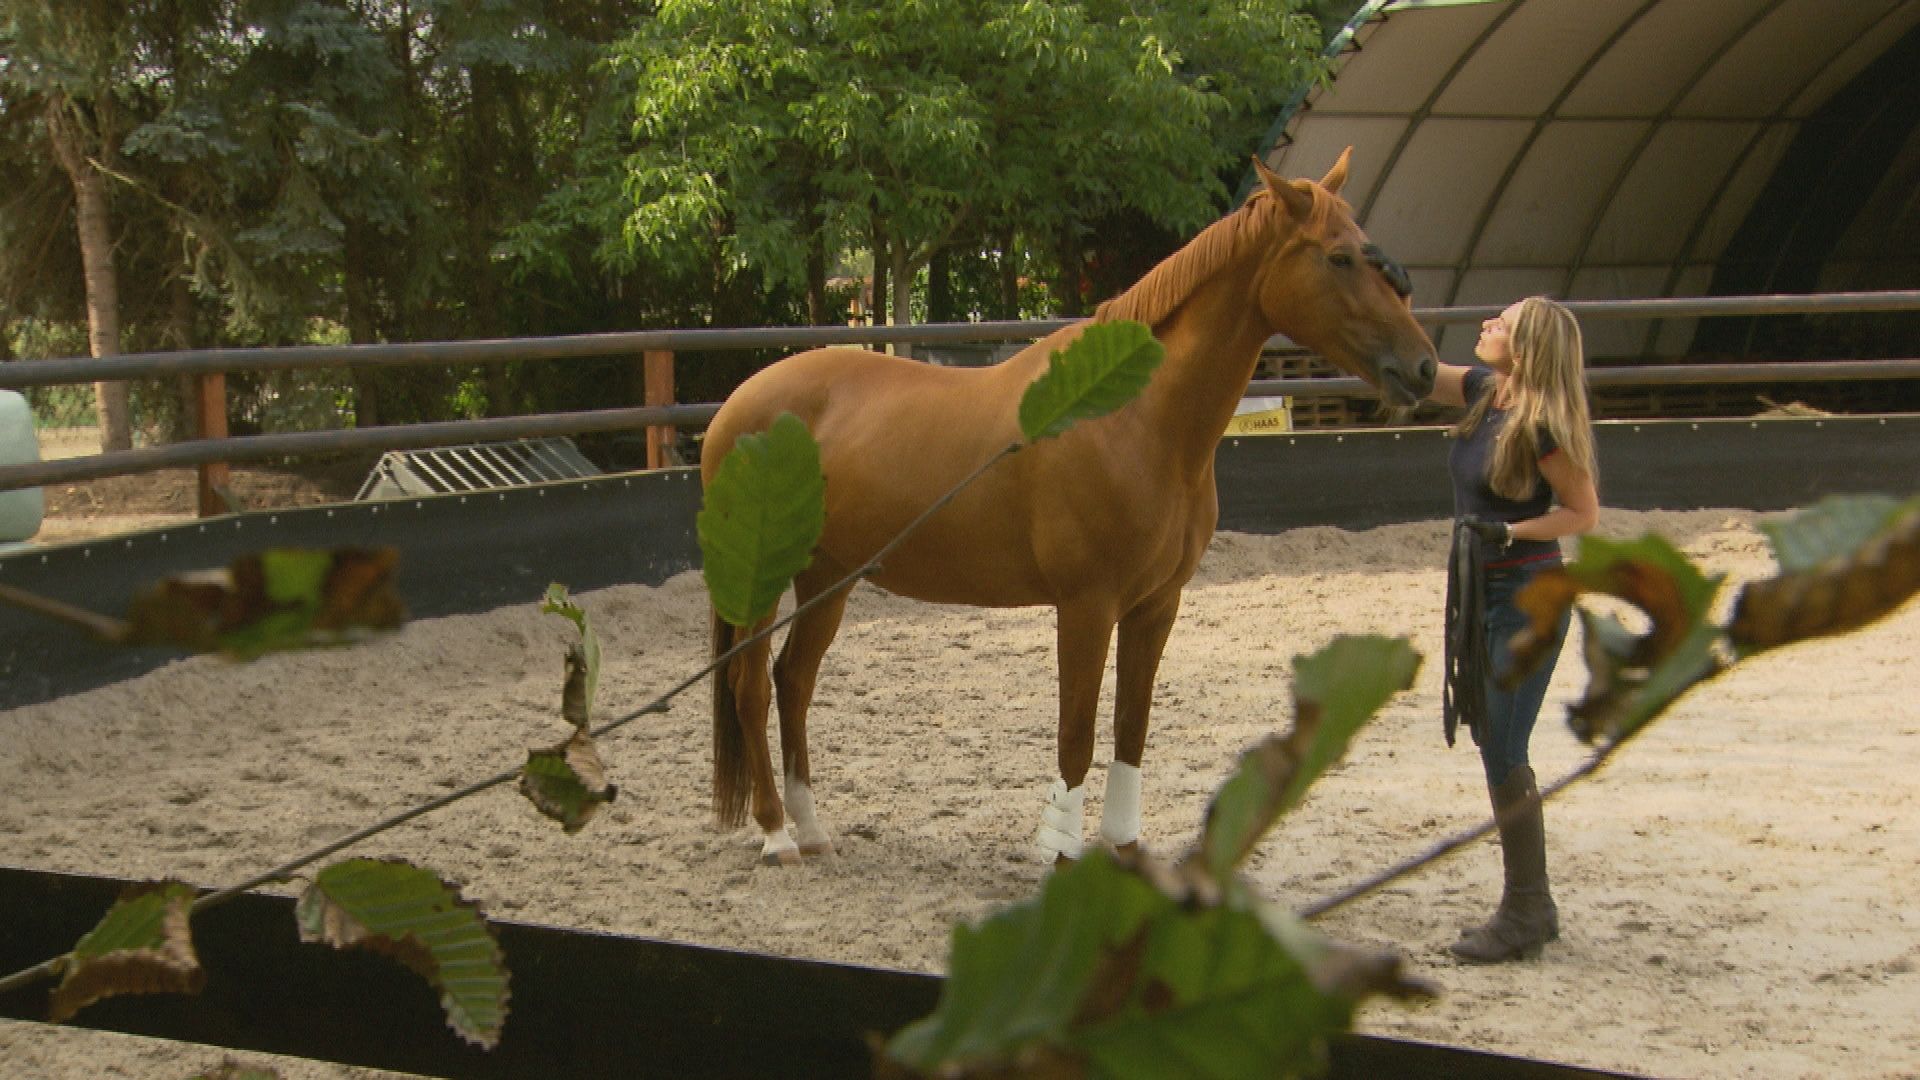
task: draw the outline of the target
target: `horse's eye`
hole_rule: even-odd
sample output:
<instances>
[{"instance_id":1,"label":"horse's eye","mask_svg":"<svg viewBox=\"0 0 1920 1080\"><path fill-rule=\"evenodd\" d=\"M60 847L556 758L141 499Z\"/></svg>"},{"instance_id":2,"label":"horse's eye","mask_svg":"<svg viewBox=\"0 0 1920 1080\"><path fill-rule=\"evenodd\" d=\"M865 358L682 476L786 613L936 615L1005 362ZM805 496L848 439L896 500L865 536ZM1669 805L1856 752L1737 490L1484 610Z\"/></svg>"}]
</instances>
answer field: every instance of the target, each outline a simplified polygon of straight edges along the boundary
<instances>
[{"instance_id":1,"label":"horse's eye","mask_svg":"<svg viewBox=\"0 0 1920 1080\"><path fill-rule=\"evenodd\" d=\"M1328 263L1337 268L1345 269L1353 266L1353 258L1350 254L1343 252L1333 252L1328 255Z\"/></svg>"}]
</instances>

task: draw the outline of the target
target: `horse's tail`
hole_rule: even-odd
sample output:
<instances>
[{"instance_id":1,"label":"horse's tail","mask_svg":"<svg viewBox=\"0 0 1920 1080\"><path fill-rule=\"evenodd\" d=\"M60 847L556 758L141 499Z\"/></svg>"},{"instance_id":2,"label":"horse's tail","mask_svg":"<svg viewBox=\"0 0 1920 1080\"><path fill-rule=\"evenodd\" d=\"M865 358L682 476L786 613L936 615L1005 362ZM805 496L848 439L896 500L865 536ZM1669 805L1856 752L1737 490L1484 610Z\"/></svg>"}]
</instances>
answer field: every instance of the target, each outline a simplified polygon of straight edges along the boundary
<instances>
[{"instance_id":1,"label":"horse's tail","mask_svg":"<svg viewBox=\"0 0 1920 1080\"><path fill-rule=\"evenodd\" d=\"M716 816L721 826L732 827L744 824L751 785L744 733L740 722L730 669L741 661L737 658L715 668L713 676L713 732L714 738L713 803ZM711 616L713 657L718 657L734 646L737 634L731 624L714 611Z\"/></svg>"}]
</instances>

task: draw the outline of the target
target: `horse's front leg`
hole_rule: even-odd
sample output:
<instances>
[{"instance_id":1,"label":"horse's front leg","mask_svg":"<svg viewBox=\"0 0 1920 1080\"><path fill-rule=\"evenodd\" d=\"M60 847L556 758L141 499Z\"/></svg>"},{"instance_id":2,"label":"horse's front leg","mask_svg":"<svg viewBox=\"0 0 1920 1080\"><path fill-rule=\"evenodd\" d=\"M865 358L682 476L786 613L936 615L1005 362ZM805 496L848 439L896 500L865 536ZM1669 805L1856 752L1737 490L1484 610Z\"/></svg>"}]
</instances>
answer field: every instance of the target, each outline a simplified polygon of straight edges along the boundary
<instances>
[{"instance_id":1,"label":"horse's front leg","mask_svg":"<svg viewBox=\"0 0 1920 1080\"><path fill-rule=\"evenodd\" d=\"M1127 613L1119 622L1116 670L1114 758L1107 775L1100 834L1102 842L1117 849L1138 844L1141 814L1141 767L1158 667L1180 606L1181 590L1175 587L1150 598Z\"/></svg>"},{"instance_id":2,"label":"horse's front leg","mask_svg":"<svg viewBox=\"0 0 1920 1080\"><path fill-rule=\"evenodd\" d=\"M1115 621L1110 605L1099 603L1062 604L1057 613L1057 652L1059 673L1058 765L1059 777L1052 786L1036 839L1041 857L1057 860L1078 858L1083 848L1084 781L1091 764L1099 693Z\"/></svg>"}]
</instances>

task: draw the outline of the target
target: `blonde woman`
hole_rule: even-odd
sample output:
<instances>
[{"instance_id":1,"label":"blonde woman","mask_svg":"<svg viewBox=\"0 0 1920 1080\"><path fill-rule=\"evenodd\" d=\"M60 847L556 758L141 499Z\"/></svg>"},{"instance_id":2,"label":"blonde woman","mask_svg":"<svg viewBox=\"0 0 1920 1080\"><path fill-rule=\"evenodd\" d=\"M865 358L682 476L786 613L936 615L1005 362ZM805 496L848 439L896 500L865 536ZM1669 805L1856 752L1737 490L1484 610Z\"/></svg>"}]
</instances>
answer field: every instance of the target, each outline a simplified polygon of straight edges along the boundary
<instances>
[{"instance_id":1,"label":"blonde woman","mask_svg":"<svg viewBox=\"0 0 1920 1080\"><path fill-rule=\"evenodd\" d=\"M1561 563L1560 539L1591 530L1598 518L1597 469L1586 390L1581 329L1571 312L1551 299L1534 296L1518 301L1484 322L1474 352L1485 366L1441 365L1430 400L1467 408L1455 430L1449 459L1456 523L1448 584L1445 734L1451 746L1457 723L1465 722L1479 747L1502 845L1505 886L1493 919L1463 932L1450 951L1467 962L1492 963L1530 957L1558 935L1558 919L1547 878L1543 817L1527 748L1569 621L1563 614L1549 659L1517 686L1503 690L1493 679L1511 665L1510 638L1529 621L1512 603L1517 592L1544 568Z\"/></svg>"}]
</instances>

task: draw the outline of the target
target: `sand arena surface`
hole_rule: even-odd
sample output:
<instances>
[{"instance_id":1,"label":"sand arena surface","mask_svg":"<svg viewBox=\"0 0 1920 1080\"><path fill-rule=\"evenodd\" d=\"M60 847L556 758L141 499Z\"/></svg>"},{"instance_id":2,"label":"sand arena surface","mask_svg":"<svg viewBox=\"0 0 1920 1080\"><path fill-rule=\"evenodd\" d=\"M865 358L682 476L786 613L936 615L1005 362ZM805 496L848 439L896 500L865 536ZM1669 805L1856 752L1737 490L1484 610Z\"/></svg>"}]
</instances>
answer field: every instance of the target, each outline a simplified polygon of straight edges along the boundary
<instances>
[{"instance_id":1,"label":"sand arena surface","mask_svg":"<svg viewBox=\"0 0 1920 1080\"><path fill-rule=\"evenodd\" d=\"M1911 605L1866 631L1757 659L1692 694L1604 772L1547 807L1549 858L1565 934L1535 962L1491 968L1458 967L1444 951L1460 927L1489 913L1498 891L1498 849L1488 842L1329 916L1320 925L1340 939L1401 950L1443 996L1425 1007L1370 1004L1361 1030L1669 1077L1920 1077L1920 907L1912 898L1920 861L1920 706L1911 687L1920 611ZM1044 871L1028 852L1054 759L1053 617L1046 610L1002 612L918 605L864 588L825 666L811 730L819 805L840 852L792 870L758 867L755 830L715 831L708 816L709 696L702 686L603 745L622 796L603 820L568 838L505 787L378 838L356 852L411 857L455 879L491 913L517 919L874 965L941 971L950 927L1032 894ZM539 614L534 595L521 607L417 623L378 645L233 665L201 658L54 703L0 713L0 860L40 867L229 884L354 828L522 761L526 746L555 740L565 620ZM1144 841L1163 852L1182 848L1239 750L1289 720L1290 660L1342 633L1407 634L1426 659L1413 690L1394 699L1253 858L1249 872L1268 897L1300 906L1483 819L1488 809L1473 749L1440 739L1440 630L1445 524L1429 522L1352 533L1329 528L1215 537L1166 651L1144 772ZM705 661L706 619L701 582L689 573L656 588L621 586L580 596L607 645L601 709L610 716L641 706ZM184 1077L221 1059L219 1049L0 1022L0 1058L9 1077ZM1753 514L1605 514L1603 533L1663 530L1710 570L1750 579L1773 569ZM1570 644L1533 746L1543 783L1586 756L1561 719L1586 677ZM1096 824L1112 726L1104 708L1087 818ZM290 1079L388 1075L280 1059Z\"/></svg>"}]
</instances>

